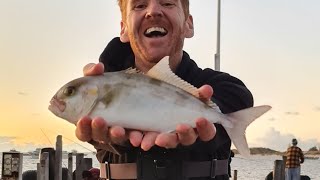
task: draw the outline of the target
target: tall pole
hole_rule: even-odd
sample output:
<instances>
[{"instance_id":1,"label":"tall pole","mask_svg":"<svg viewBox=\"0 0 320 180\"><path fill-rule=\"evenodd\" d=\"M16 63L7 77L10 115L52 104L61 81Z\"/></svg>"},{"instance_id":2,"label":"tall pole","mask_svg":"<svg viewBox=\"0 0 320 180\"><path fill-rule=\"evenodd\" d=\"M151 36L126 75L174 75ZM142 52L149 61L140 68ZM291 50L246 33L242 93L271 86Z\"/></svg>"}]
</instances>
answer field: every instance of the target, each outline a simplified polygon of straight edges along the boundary
<instances>
[{"instance_id":1,"label":"tall pole","mask_svg":"<svg viewBox=\"0 0 320 180\"><path fill-rule=\"evenodd\" d=\"M217 50L215 56L215 70L220 71L220 37L221 21L221 0L218 0L217 21Z\"/></svg>"}]
</instances>

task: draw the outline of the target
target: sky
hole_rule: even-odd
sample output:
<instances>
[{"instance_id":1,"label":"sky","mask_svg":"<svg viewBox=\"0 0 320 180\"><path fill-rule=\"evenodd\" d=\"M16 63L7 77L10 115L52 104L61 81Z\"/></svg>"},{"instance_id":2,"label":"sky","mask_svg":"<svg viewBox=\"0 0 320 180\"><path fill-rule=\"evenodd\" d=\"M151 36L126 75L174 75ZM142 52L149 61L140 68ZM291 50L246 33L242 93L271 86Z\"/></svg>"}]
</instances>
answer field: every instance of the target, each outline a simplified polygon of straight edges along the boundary
<instances>
[{"instance_id":1,"label":"sky","mask_svg":"<svg viewBox=\"0 0 320 180\"><path fill-rule=\"evenodd\" d=\"M97 62L100 54L108 42L120 33L120 12L115 0L96 0L92 1L84 0L57 0L53 1L45 0L0 0L0 144L0 152L14 148L21 151L30 151L38 147L55 146L56 135L63 135L64 150L76 149L82 151L94 150L89 144L78 141L74 134L75 129L74 125L53 115L47 108L51 98L60 87L71 80L82 76L82 68L88 63ZM248 142L250 147L266 147L281 151L285 150L293 137L297 138L302 149L307 150L314 146L320 147L320 98L318 94L320 90L320 19L320 0L270 0L266 1L246 0L222 0L221 29L221 70L241 79L251 91L255 100L255 105L272 105L272 110L258 119L249 126L246 133ZM195 37L186 40L184 48L201 68L214 68L214 55L216 51L216 34L217 0L190 0L190 9L194 19Z\"/></svg>"}]
</instances>

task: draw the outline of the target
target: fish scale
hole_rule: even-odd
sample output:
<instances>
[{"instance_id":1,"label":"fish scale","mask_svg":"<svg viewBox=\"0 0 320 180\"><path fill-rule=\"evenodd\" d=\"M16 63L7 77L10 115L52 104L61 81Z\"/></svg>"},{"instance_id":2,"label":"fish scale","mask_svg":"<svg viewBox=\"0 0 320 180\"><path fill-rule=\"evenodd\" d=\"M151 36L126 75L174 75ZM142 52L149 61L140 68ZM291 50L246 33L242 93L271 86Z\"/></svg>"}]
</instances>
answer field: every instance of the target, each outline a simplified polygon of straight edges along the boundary
<instances>
[{"instance_id":1,"label":"fish scale","mask_svg":"<svg viewBox=\"0 0 320 180\"><path fill-rule=\"evenodd\" d=\"M213 123L219 123L224 127L232 141L242 156L249 156L250 152L245 135L246 128L256 119L272 108L267 105L252 107L228 114L222 114L217 105L210 101L204 102L200 100L198 89L181 79L172 72L169 66L169 58L165 57L145 74L138 73L134 70L115 72L109 72L99 76L87 76L76 79L68 83L58 90L52 99L49 106L49 110L57 116L75 124L82 116L98 117L102 117L112 126L121 126L125 128L134 129L145 131L168 132L174 131L177 125L182 123L196 127L195 119L202 117Z\"/></svg>"}]
</instances>

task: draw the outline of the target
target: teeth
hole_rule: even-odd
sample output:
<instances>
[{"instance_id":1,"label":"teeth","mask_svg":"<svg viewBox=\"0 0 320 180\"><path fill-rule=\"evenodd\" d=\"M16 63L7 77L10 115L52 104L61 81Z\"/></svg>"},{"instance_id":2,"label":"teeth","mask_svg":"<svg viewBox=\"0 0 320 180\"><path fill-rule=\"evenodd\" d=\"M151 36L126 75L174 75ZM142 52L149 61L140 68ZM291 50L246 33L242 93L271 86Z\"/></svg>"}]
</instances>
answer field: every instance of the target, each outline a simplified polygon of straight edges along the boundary
<instances>
[{"instance_id":1,"label":"teeth","mask_svg":"<svg viewBox=\"0 0 320 180\"><path fill-rule=\"evenodd\" d=\"M153 32L159 32L164 34L168 32L163 28L161 27L152 27L148 29L147 28L146 34L149 34Z\"/></svg>"}]
</instances>

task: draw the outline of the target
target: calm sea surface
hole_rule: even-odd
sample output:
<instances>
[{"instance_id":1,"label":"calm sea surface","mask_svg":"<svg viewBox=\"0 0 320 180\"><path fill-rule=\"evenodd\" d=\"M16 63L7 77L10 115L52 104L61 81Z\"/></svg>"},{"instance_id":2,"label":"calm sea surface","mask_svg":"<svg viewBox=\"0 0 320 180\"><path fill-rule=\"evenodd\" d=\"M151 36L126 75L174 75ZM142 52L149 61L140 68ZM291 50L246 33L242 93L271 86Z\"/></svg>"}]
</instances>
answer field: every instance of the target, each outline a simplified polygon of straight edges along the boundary
<instances>
[{"instance_id":1,"label":"calm sea surface","mask_svg":"<svg viewBox=\"0 0 320 180\"><path fill-rule=\"evenodd\" d=\"M268 156L254 155L249 159L240 158L242 157L236 155L232 160L231 164L232 170L238 170L238 180L264 180L268 173L273 170L274 162L275 160L279 160L283 159L279 156ZM308 175L311 179L316 180L320 180L320 159L314 160L306 159L305 163L302 165L301 174ZM38 161L37 159L33 159L28 156L24 156L23 161L23 171L30 170L35 170L37 165ZM98 162L93 154L88 154L85 158L93 158L93 167L99 167ZM0 155L0 169L2 169L2 152ZM63 167L67 167L67 161L65 158L62 165ZM1 176L1 170L0 173ZM75 158L74 161L75 163Z\"/></svg>"}]
</instances>

